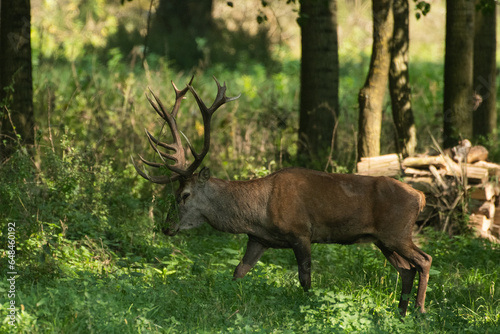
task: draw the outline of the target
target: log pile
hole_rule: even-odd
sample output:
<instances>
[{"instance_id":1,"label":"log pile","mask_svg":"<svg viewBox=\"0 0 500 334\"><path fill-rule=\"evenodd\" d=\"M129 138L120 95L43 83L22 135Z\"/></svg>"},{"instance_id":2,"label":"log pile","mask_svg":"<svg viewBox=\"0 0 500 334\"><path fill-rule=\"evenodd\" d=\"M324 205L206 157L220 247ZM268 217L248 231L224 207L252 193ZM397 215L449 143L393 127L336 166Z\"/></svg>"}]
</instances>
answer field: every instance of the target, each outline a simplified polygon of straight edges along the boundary
<instances>
[{"instance_id":1,"label":"log pile","mask_svg":"<svg viewBox=\"0 0 500 334\"><path fill-rule=\"evenodd\" d=\"M458 215L469 215L469 226L480 236L495 242L500 242L500 186L499 182L500 172L500 165L486 161L488 153L483 146L465 147L460 145L447 152L442 150L440 155L423 155L402 159L397 153L374 157L364 158L357 164L358 174L364 175L396 177L425 193L427 202L426 207L419 217L419 224L421 228L427 225L432 224L451 234L457 233L460 228L456 225L458 221L465 221Z\"/></svg>"}]
</instances>

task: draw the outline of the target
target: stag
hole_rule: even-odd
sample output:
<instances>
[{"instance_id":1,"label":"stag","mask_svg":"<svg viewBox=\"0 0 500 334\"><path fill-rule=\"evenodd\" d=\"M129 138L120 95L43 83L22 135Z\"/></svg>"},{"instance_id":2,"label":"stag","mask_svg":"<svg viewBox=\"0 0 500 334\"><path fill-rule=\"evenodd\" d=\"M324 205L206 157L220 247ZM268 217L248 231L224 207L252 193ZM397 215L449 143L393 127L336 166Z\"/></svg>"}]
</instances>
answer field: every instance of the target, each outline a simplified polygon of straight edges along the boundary
<instances>
[{"instance_id":1,"label":"stag","mask_svg":"<svg viewBox=\"0 0 500 334\"><path fill-rule=\"evenodd\" d=\"M146 130L146 134L150 144L161 159L160 163L148 161L140 156L142 162L152 167L167 167L172 173L168 176L151 176L144 172L134 163L137 172L143 177L155 183L164 184L180 181L176 193L179 215L178 221L170 221L166 234L172 236L181 230L194 228L206 222L217 230L235 234L243 233L249 235L245 254L234 272L233 279L244 277L268 248L292 248L297 261L299 281L305 292L311 288L311 243L332 243L347 244L373 242L400 274L402 279L402 290L399 303L401 316L406 314L415 275L420 273L415 306L423 313L425 298L432 258L412 242L412 230L417 217L425 204L425 194L399 181L386 177L378 177L344 174L333 174L300 168L286 168L262 178L246 181L228 181L211 177L209 168L202 168L198 174L194 173L208 152L210 144L210 121L214 112L224 104L239 97L226 98L226 85L221 86L214 77L217 86L217 95L212 105L207 108L192 86L192 79L183 90L179 90L172 81L176 96L174 106L170 112L166 111L160 99L152 93L154 100L148 97L149 102L169 127L173 138L173 143L167 144L157 139ZM202 114L204 125L203 149L199 153L187 142L194 159L187 167L186 155L176 121L181 102L188 90L193 95Z\"/></svg>"}]
</instances>

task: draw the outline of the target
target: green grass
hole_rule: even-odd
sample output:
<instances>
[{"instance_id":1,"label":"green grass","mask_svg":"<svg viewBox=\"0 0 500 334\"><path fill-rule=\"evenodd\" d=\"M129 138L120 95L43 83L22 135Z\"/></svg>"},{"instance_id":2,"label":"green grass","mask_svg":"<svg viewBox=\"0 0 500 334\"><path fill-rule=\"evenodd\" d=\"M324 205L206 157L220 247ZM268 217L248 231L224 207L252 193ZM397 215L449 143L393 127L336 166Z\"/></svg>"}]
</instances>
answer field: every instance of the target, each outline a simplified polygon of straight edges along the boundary
<instances>
[{"instance_id":1,"label":"green grass","mask_svg":"<svg viewBox=\"0 0 500 334\"><path fill-rule=\"evenodd\" d=\"M495 333L500 329L500 293L494 284L500 281L498 262L500 247L481 240L459 237L453 239L428 231L421 247L434 256L427 300L427 314L421 315L412 310L403 322L397 314L397 299L400 281L395 270L386 263L381 253L372 246L314 245L313 250L313 290L305 294L298 284L295 261L291 250L270 250L253 270L243 280L231 281L233 268L242 255L246 237L218 233L206 227L171 238L160 237L150 243L151 257L139 252L118 256L93 240L86 243L65 241L61 238L37 270L50 266L45 275L34 282L21 270L17 283L17 302L21 307L15 333L91 333L262 332L347 332L464 333L468 332ZM2 277L0 289L3 298L7 289L6 280ZM4 321L0 328L4 332L12 328ZM1 312L6 312L7 302L2 301Z\"/></svg>"}]
</instances>

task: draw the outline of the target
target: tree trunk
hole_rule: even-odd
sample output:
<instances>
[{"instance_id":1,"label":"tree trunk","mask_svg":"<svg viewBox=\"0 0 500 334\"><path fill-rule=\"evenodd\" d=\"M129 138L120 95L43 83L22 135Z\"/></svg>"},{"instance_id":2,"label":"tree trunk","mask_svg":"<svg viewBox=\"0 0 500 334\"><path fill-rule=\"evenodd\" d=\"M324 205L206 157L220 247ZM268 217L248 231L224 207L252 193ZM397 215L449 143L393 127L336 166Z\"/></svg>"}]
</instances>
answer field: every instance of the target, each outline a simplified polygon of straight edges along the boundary
<instances>
[{"instance_id":1,"label":"tree trunk","mask_svg":"<svg viewBox=\"0 0 500 334\"><path fill-rule=\"evenodd\" d=\"M212 11L213 7L213 0L160 0L153 23L151 42L151 50L167 55L169 59L173 61L178 68L188 70L197 65L203 58L203 51L200 47L201 39L206 38L213 27Z\"/></svg>"},{"instance_id":2,"label":"tree trunk","mask_svg":"<svg viewBox=\"0 0 500 334\"><path fill-rule=\"evenodd\" d=\"M445 149L456 145L460 139L470 138L472 134L473 82L472 83L473 69L474 29L474 6L475 4L473 0L447 0L446 5L446 35L445 58L444 81L444 99L443 106L444 110L443 119L443 145Z\"/></svg>"},{"instance_id":3,"label":"tree trunk","mask_svg":"<svg viewBox=\"0 0 500 334\"><path fill-rule=\"evenodd\" d=\"M489 6L476 10L475 17L474 56L474 66L473 73L475 93L479 95L482 101L473 114L473 135L476 140L481 137L495 139L496 135L496 124L497 120L496 107L496 10L496 6L494 2Z\"/></svg>"},{"instance_id":4,"label":"tree trunk","mask_svg":"<svg viewBox=\"0 0 500 334\"><path fill-rule=\"evenodd\" d=\"M15 144L19 142L23 144L34 145L34 124L33 105L31 52L30 35L30 0L1 0L0 5L0 100L0 161L9 157L16 149Z\"/></svg>"},{"instance_id":5,"label":"tree trunk","mask_svg":"<svg viewBox=\"0 0 500 334\"><path fill-rule=\"evenodd\" d=\"M391 56L391 63L389 75L389 83L393 118L395 126L396 145L397 151L405 157L413 155L417 144L416 129L411 104L411 90L409 82L408 62L409 56L409 5L408 0L394 0L393 7L394 26Z\"/></svg>"},{"instance_id":6,"label":"tree trunk","mask_svg":"<svg viewBox=\"0 0 500 334\"><path fill-rule=\"evenodd\" d=\"M392 0L372 0L373 26L373 45L369 72L365 83L358 96L359 108L358 158L365 157L376 156L380 154L380 142L383 102L387 84L391 54L391 39L393 32Z\"/></svg>"},{"instance_id":7,"label":"tree trunk","mask_svg":"<svg viewBox=\"0 0 500 334\"><path fill-rule=\"evenodd\" d=\"M301 27L302 41L301 80L299 134L299 146L298 157L301 164L308 166L322 166L328 159L332 142L332 136L339 110L338 103L339 72L338 57L337 22L336 14L337 9L335 0L301 0L299 23Z\"/></svg>"}]
</instances>

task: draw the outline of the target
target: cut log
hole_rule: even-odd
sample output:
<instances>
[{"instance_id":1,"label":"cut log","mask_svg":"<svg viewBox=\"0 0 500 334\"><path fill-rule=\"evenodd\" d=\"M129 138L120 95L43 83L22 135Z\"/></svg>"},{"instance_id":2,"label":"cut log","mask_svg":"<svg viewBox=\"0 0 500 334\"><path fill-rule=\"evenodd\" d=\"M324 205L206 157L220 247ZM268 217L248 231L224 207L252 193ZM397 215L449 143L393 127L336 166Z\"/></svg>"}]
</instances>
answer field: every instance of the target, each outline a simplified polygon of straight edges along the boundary
<instances>
[{"instance_id":1,"label":"cut log","mask_svg":"<svg viewBox=\"0 0 500 334\"><path fill-rule=\"evenodd\" d=\"M361 158L361 162L369 162L373 164L380 163L384 164L387 162L393 162L395 161L399 162L399 158L398 154L392 153L394 154L389 154L385 155L370 157L363 157Z\"/></svg>"},{"instance_id":2,"label":"cut log","mask_svg":"<svg viewBox=\"0 0 500 334\"><path fill-rule=\"evenodd\" d=\"M491 229L492 225L492 220L487 218L483 215L477 214L478 215L472 214L469 219L470 224L475 230L477 235L482 238L487 239L492 242L500 243L499 239L491 233Z\"/></svg>"},{"instance_id":3,"label":"cut log","mask_svg":"<svg viewBox=\"0 0 500 334\"><path fill-rule=\"evenodd\" d=\"M489 173L487 168L475 166L471 164L467 164L464 166L459 164L455 162L449 157L445 157L446 165L446 175L454 176L458 177L462 177L462 167L464 167L464 170L467 176L468 181L472 183L483 183L489 180Z\"/></svg>"},{"instance_id":4,"label":"cut log","mask_svg":"<svg viewBox=\"0 0 500 334\"><path fill-rule=\"evenodd\" d=\"M439 168L445 167L445 162L443 156L439 155L440 156L430 156L412 157L408 157L404 159L402 163L403 167L426 168L430 165L433 165Z\"/></svg>"},{"instance_id":5,"label":"cut log","mask_svg":"<svg viewBox=\"0 0 500 334\"><path fill-rule=\"evenodd\" d=\"M467 178L470 182L479 183L479 184L484 183L488 181L489 177L488 169L481 167L476 167L472 165L467 165L466 168L466 172Z\"/></svg>"},{"instance_id":6,"label":"cut log","mask_svg":"<svg viewBox=\"0 0 500 334\"><path fill-rule=\"evenodd\" d=\"M489 219L493 219L495 216L495 211L496 209L494 203L489 201L486 201L479 207L477 212L485 216Z\"/></svg>"},{"instance_id":7,"label":"cut log","mask_svg":"<svg viewBox=\"0 0 500 334\"><path fill-rule=\"evenodd\" d=\"M470 149L467 156L467 163L473 163L479 161L483 161L487 160L489 151L484 147L480 145L478 145L470 148Z\"/></svg>"},{"instance_id":8,"label":"cut log","mask_svg":"<svg viewBox=\"0 0 500 334\"><path fill-rule=\"evenodd\" d=\"M432 177L403 177L403 182L408 184L413 187L413 188L421 191L425 193L432 193L432 191L434 180Z\"/></svg>"},{"instance_id":9,"label":"cut log","mask_svg":"<svg viewBox=\"0 0 500 334\"><path fill-rule=\"evenodd\" d=\"M396 154L390 154L386 155L373 157L367 157L361 158L361 160L357 165L358 174L364 175L379 176L396 176L401 174L401 169L399 156Z\"/></svg>"},{"instance_id":10,"label":"cut log","mask_svg":"<svg viewBox=\"0 0 500 334\"><path fill-rule=\"evenodd\" d=\"M496 210L497 214L494 217L492 225L495 226L500 226L500 207L498 206L497 205Z\"/></svg>"},{"instance_id":11,"label":"cut log","mask_svg":"<svg viewBox=\"0 0 500 334\"><path fill-rule=\"evenodd\" d=\"M445 190L448 189L448 186L444 181L434 165L430 165L432 166L429 166L429 170L435 178L436 182Z\"/></svg>"},{"instance_id":12,"label":"cut log","mask_svg":"<svg viewBox=\"0 0 500 334\"><path fill-rule=\"evenodd\" d=\"M500 243L500 239L493 235L490 230L486 231L481 231L478 233L481 238L486 239L493 243Z\"/></svg>"},{"instance_id":13,"label":"cut log","mask_svg":"<svg viewBox=\"0 0 500 334\"><path fill-rule=\"evenodd\" d=\"M476 199L486 201L491 201L496 194L495 191L495 186L491 183L487 182L483 187L478 187L472 188L474 189L470 191L470 196L472 199Z\"/></svg>"},{"instance_id":14,"label":"cut log","mask_svg":"<svg viewBox=\"0 0 500 334\"><path fill-rule=\"evenodd\" d=\"M405 175L418 176L430 176L432 175L430 171L423 169L418 169L410 167L408 167L404 169L404 171Z\"/></svg>"},{"instance_id":15,"label":"cut log","mask_svg":"<svg viewBox=\"0 0 500 334\"><path fill-rule=\"evenodd\" d=\"M494 163L483 161L479 161L475 163L474 162L473 166L487 168L490 176L495 177L499 177L500 175L500 165Z\"/></svg>"},{"instance_id":16,"label":"cut log","mask_svg":"<svg viewBox=\"0 0 500 334\"><path fill-rule=\"evenodd\" d=\"M490 228L490 232L497 237L500 237L500 225L492 224Z\"/></svg>"},{"instance_id":17,"label":"cut log","mask_svg":"<svg viewBox=\"0 0 500 334\"><path fill-rule=\"evenodd\" d=\"M489 230L492 224L492 220L487 218L485 215L479 214L471 214L469 218L469 224L474 228L479 231L483 231L484 232Z\"/></svg>"}]
</instances>

